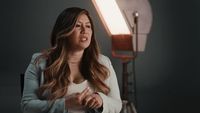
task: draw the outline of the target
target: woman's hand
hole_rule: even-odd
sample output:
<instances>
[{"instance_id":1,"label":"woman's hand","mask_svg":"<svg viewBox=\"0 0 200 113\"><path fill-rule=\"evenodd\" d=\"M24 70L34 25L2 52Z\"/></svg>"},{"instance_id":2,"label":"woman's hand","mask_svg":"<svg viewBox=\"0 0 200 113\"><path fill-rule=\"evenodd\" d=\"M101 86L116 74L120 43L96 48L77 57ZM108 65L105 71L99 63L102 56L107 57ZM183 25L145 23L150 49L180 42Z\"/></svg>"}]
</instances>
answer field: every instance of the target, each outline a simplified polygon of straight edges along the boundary
<instances>
[{"instance_id":1,"label":"woman's hand","mask_svg":"<svg viewBox=\"0 0 200 113\"><path fill-rule=\"evenodd\" d=\"M87 97L92 94L91 89L90 91L89 87L85 88L81 93L75 93L71 95L67 96L65 102L66 108L75 109L79 109L83 107L84 107L83 104L83 99Z\"/></svg>"},{"instance_id":2,"label":"woman's hand","mask_svg":"<svg viewBox=\"0 0 200 113\"><path fill-rule=\"evenodd\" d=\"M96 109L100 108L103 104L103 100L102 99L98 93L93 93L93 94L86 96L87 97L83 99L83 104L84 106L92 109Z\"/></svg>"}]
</instances>

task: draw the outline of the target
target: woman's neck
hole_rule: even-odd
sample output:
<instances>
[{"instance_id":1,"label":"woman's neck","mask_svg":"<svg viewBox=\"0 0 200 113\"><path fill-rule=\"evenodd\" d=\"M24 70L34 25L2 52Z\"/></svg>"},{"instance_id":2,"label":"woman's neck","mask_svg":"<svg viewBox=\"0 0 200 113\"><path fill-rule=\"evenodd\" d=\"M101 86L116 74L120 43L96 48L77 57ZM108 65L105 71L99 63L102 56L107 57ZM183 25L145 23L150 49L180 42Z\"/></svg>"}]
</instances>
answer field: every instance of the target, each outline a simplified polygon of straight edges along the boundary
<instances>
[{"instance_id":1,"label":"woman's neck","mask_svg":"<svg viewBox=\"0 0 200 113\"><path fill-rule=\"evenodd\" d=\"M72 51L74 52L69 52L68 57L68 63L70 70L70 74L69 78L71 82L78 83L79 83L84 80L84 79L80 72L79 68L80 62L82 58L83 52L85 51L75 51L77 52Z\"/></svg>"},{"instance_id":2,"label":"woman's neck","mask_svg":"<svg viewBox=\"0 0 200 113\"><path fill-rule=\"evenodd\" d=\"M82 57L84 51L78 51L74 52L69 52L68 57L68 63L79 63L81 61Z\"/></svg>"}]
</instances>

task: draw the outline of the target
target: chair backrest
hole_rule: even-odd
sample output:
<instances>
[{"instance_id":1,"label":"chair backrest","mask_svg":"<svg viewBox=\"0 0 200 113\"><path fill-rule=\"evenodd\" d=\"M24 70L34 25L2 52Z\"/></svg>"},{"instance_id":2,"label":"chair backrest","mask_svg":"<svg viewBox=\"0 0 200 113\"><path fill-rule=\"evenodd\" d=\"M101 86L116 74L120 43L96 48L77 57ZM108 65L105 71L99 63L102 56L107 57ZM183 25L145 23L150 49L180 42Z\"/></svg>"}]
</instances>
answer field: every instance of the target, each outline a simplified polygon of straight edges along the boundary
<instances>
[{"instance_id":1,"label":"chair backrest","mask_svg":"<svg viewBox=\"0 0 200 113\"><path fill-rule=\"evenodd\" d=\"M21 95L22 97L24 86L24 73L21 73L20 76L20 85L21 91Z\"/></svg>"}]
</instances>

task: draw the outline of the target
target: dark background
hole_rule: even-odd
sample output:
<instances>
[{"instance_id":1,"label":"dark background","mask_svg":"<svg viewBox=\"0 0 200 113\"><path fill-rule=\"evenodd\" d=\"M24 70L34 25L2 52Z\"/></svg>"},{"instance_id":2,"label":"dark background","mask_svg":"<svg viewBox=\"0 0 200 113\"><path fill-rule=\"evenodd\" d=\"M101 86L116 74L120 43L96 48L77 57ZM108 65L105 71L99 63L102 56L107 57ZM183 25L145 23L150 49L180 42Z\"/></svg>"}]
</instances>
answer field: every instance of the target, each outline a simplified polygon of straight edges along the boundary
<instances>
[{"instance_id":1,"label":"dark background","mask_svg":"<svg viewBox=\"0 0 200 113\"><path fill-rule=\"evenodd\" d=\"M153 12L153 24L148 39L145 52L139 54L138 58L136 60L136 78L138 113L200 113L200 81L200 18L200 0L150 0ZM24 72L30 60L32 54L49 47L49 36L57 16L65 8L71 6L77 6L85 8L89 10L95 23L96 36L100 44L103 53L111 58L112 62L117 74L120 86L121 88L121 70L120 61L111 57L111 49L110 40L92 5L90 0L5 0L1 0L0 7L0 52L0 73L1 77L0 82L0 113L20 113L20 83L19 74Z\"/></svg>"}]
</instances>

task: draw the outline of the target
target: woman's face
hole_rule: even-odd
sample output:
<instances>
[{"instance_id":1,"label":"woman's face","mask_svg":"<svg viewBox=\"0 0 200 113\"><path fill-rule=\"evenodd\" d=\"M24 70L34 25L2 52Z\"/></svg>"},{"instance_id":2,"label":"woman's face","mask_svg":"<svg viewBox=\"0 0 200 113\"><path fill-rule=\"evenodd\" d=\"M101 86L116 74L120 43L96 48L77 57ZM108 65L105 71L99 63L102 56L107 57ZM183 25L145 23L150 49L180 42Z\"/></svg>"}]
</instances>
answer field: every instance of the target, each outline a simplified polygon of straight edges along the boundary
<instances>
[{"instance_id":1,"label":"woman's face","mask_svg":"<svg viewBox=\"0 0 200 113\"><path fill-rule=\"evenodd\" d=\"M78 18L76 23L75 26L75 27L71 35L69 36L70 48L73 51L79 50L83 50L85 49L90 45L92 33L93 32L91 27L92 27L89 19L87 15L85 14L81 14Z\"/></svg>"}]
</instances>

